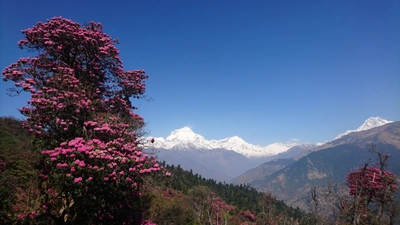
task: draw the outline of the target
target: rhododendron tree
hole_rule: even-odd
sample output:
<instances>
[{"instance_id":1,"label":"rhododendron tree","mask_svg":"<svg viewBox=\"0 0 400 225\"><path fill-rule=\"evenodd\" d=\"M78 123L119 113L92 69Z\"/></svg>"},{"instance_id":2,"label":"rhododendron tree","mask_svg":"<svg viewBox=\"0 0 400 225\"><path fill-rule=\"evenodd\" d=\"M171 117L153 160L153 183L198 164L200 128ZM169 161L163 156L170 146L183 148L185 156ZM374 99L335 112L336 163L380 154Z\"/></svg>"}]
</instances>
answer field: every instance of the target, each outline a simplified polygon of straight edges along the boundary
<instances>
[{"instance_id":1,"label":"rhododendron tree","mask_svg":"<svg viewBox=\"0 0 400 225\"><path fill-rule=\"evenodd\" d=\"M398 190L397 177L394 173L386 170L386 162L390 155L378 153L380 162L376 165L379 167L368 166L368 162L364 167L352 172L347 175L347 183L349 190L349 194L353 199L346 199L342 201L340 206L343 213L351 216L350 221L354 224L371 224L373 220L378 224L382 216L384 208L386 205L394 200L394 193ZM375 203L373 207L377 208L377 213L371 213L371 203Z\"/></svg>"},{"instance_id":2,"label":"rhododendron tree","mask_svg":"<svg viewBox=\"0 0 400 225\"><path fill-rule=\"evenodd\" d=\"M130 100L134 98L140 98L145 92L145 80L147 76L143 70L124 71L116 46L117 40L104 33L101 24L92 22L84 26L67 19L59 17L38 23L31 28L21 31L25 36L24 40L19 41L19 47L38 53L33 57L21 58L3 70L3 80L15 82L15 88L10 90L10 94L17 94L23 91L32 93L27 105L19 110L27 119L23 126L35 135L35 142L42 155L40 163L41 199L40 207L28 212L21 212L19 216L21 220L60 224L128 224L151 223L142 219L142 213L137 206L144 175L162 170L155 160L142 152L142 144L137 132L144 124L143 118L136 114Z\"/></svg>"},{"instance_id":3,"label":"rhododendron tree","mask_svg":"<svg viewBox=\"0 0 400 225\"><path fill-rule=\"evenodd\" d=\"M363 224L363 220L367 223L372 219L372 215L369 215L369 208L371 203L375 203L378 208L378 212L375 217L375 220L379 220L382 215L383 209L386 203L394 201L394 192L396 192L398 188L395 174L391 172L372 167L364 167L348 174L347 177L347 181L350 195L353 196L353 201L351 205L348 201L343 203L343 207L351 210L355 215L353 219L356 224Z\"/></svg>"},{"instance_id":4,"label":"rhododendron tree","mask_svg":"<svg viewBox=\"0 0 400 225\"><path fill-rule=\"evenodd\" d=\"M360 201L364 201L366 205L371 202L374 202L378 204L383 204L381 203L392 201L394 197L393 192L397 190L396 179L396 175L391 172L387 171L383 171L378 168L370 167L366 167L350 173L347 176L347 180L350 193L353 196L359 194L361 197Z\"/></svg>"}]
</instances>

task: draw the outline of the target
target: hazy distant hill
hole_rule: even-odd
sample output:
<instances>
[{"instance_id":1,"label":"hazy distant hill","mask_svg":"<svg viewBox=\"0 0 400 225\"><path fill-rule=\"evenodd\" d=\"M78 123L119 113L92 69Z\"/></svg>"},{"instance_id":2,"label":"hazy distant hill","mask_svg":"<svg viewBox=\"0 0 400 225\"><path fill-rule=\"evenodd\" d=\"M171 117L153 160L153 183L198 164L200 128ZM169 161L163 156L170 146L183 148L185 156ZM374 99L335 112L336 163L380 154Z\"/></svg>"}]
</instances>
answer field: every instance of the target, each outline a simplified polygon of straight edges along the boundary
<instances>
[{"instance_id":1,"label":"hazy distant hill","mask_svg":"<svg viewBox=\"0 0 400 225\"><path fill-rule=\"evenodd\" d=\"M391 122L384 125L361 131L348 133L348 134L341 137L318 147L303 152L295 157L296 160L314 151L318 151L324 149L344 144L352 144L360 146L364 146L366 144L371 144L380 142L393 145L400 149L400 131L398 127L400 126L400 121L395 122ZM366 122L371 119L370 117Z\"/></svg>"},{"instance_id":2,"label":"hazy distant hill","mask_svg":"<svg viewBox=\"0 0 400 225\"><path fill-rule=\"evenodd\" d=\"M266 178L275 172L278 171L295 162L295 160L291 158L286 158L284 159L277 159L267 162L264 163L248 171L234 179L233 179L232 183L235 184L247 184L252 182L256 180L264 179Z\"/></svg>"},{"instance_id":3,"label":"hazy distant hill","mask_svg":"<svg viewBox=\"0 0 400 225\"><path fill-rule=\"evenodd\" d=\"M388 152L392 156L389 160L390 169L397 174L400 174L400 137L400 122L395 122L368 130L349 134L320 147L320 149L300 158L289 165L284 167L285 163L279 160L275 163L282 163L274 166L284 168L276 171L269 175L262 174L256 179L251 171L261 170L267 165L273 165L272 162L266 164L247 172L253 180L248 182L254 187L259 190L272 192L278 199L282 199L293 205L300 206L305 202L305 198L311 186L316 185L325 185L328 181L345 182L346 174L355 169L363 166L365 162L369 159L376 162L377 160L376 155L369 152L372 143L377 144L381 151Z\"/></svg>"},{"instance_id":4,"label":"hazy distant hill","mask_svg":"<svg viewBox=\"0 0 400 225\"><path fill-rule=\"evenodd\" d=\"M307 150L315 146L312 144L303 144L291 148L286 152L276 155L268 157L262 157L258 158L252 157L250 158L231 150L221 149L215 149L211 150L207 149L188 149L184 150L178 149L156 149L158 159L161 161L166 161L167 164L172 165L181 165L181 167L187 170L193 170L194 173L198 173L204 177L213 179L220 181L230 182L235 178L249 170L256 167L261 164L275 159L292 157L300 152Z\"/></svg>"}]
</instances>

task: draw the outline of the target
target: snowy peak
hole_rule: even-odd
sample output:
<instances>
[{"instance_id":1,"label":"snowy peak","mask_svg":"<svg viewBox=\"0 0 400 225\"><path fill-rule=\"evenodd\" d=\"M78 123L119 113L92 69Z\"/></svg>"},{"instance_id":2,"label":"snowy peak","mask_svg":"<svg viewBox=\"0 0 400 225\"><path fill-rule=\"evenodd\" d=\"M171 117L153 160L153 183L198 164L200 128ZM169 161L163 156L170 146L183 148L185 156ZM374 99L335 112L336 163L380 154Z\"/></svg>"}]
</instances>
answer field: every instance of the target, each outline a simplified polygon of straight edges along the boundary
<instances>
[{"instance_id":1,"label":"snowy peak","mask_svg":"<svg viewBox=\"0 0 400 225\"><path fill-rule=\"evenodd\" d=\"M367 130L372 128L381 126L386 124L389 123L393 122L394 121L389 121L381 118L379 117L371 117L367 119L356 131L362 131Z\"/></svg>"},{"instance_id":2,"label":"snowy peak","mask_svg":"<svg viewBox=\"0 0 400 225\"><path fill-rule=\"evenodd\" d=\"M389 121L381 118L379 117L370 117L358 128L355 130L348 130L344 133L338 135L334 140L338 139L348 134L353 132L357 132L372 129L370 128L378 127L394 121Z\"/></svg>"},{"instance_id":3,"label":"snowy peak","mask_svg":"<svg viewBox=\"0 0 400 225\"><path fill-rule=\"evenodd\" d=\"M229 137L222 140L221 141L227 144L234 145L240 145L247 144L244 140L237 136L232 136L234 137Z\"/></svg>"},{"instance_id":4,"label":"snowy peak","mask_svg":"<svg viewBox=\"0 0 400 225\"><path fill-rule=\"evenodd\" d=\"M177 129L171 132L171 134L165 139L168 141L177 141L190 142L204 140L204 137L195 133L188 127L182 127L184 128Z\"/></svg>"}]
</instances>

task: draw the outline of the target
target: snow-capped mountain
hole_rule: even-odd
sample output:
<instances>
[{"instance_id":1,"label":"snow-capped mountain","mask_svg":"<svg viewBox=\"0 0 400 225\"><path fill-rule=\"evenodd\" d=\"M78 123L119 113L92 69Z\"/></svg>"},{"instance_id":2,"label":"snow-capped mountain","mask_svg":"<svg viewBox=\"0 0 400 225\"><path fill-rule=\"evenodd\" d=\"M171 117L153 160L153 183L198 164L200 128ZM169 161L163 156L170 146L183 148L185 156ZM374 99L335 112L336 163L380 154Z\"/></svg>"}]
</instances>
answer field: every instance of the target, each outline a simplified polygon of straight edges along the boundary
<instances>
[{"instance_id":1,"label":"snow-capped mountain","mask_svg":"<svg viewBox=\"0 0 400 225\"><path fill-rule=\"evenodd\" d=\"M312 152L327 148L334 141L342 140L344 135L354 132L364 131L391 122L377 117L367 119L358 129L346 132L338 136L340 139L317 144L309 143L298 143L292 142L285 144L279 143L275 143L265 146L253 145L248 143L238 136L229 137L221 140L208 140L192 131L189 127L185 127L172 131L168 137L164 138L154 138L153 147L159 160L164 161L168 164L173 165L180 165L187 170L192 169L194 173L198 173L204 177L211 178L220 181L230 182L230 180L263 163L276 159L292 158L295 161Z\"/></svg>"},{"instance_id":2,"label":"snow-capped mountain","mask_svg":"<svg viewBox=\"0 0 400 225\"><path fill-rule=\"evenodd\" d=\"M344 136L349 134L349 133L362 131L372 129L370 128L378 127L394 121L389 121L381 118L379 117L370 117L358 128L355 130L348 130L334 138L334 140L338 139Z\"/></svg>"},{"instance_id":3,"label":"snow-capped mountain","mask_svg":"<svg viewBox=\"0 0 400 225\"><path fill-rule=\"evenodd\" d=\"M175 130L165 139L161 137L155 139L153 147L159 149L170 149L183 151L200 149L205 150L221 149L230 150L240 154L248 158L259 158L275 156L282 153L295 146L299 146L299 143L275 143L265 146L254 145L246 142L238 136L229 137L221 140L207 140L202 136L193 132L188 126ZM358 128L355 130L349 130L337 136L334 140L338 139L352 132L357 132L366 130L393 122L377 117L370 117ZM315 144L318 146L325 144L327 142Z\"/></svg>"},{"instance_id":4,"label":"snow-capped mountain","mask_svg":"<svg viewBox=\"0 0 400 225\"><path fill-rule=\"evenodd\" d=\"M189 127L182 127L184 128L177 129L171 132L171 134L165 139L161 137L159 138L155 138L154 146L155 148L172 149L178 150L199 149L206 149L210 150L215 149L222 149L231 150L243 155L248 158L253 158L266 157L279 154L288 150L288 149L297 145L297 143L289 143L285 144L281 143L274 143L270 145L264 147L257 145L253 145L246 142L238 136L230 137L220 140L207 140L202 136L193 132Z\"/></svg>"}]
</instances>

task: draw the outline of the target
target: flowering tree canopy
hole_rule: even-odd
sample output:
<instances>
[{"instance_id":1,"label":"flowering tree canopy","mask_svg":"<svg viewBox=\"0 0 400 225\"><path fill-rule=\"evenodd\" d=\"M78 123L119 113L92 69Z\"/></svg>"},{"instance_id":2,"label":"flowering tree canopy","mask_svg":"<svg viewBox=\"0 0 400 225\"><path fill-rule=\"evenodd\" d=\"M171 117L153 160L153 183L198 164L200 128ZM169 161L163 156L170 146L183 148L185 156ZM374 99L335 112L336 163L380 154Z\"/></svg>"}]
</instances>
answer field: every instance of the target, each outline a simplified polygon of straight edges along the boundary
<instances>
[{"instance_id":1,"label":"flowering tree canopy","mask_svg":"<svg viewBox=\"0 0 400 225\"><path fill-rule=\"evenodd\" d=\"M352 172L347 175L347 179L349 190L349 194L353 196L360 195L362 200L368 203L373 201L377 204L381 204L383 202L388 202L393 201L394 196L393 193L398 190L396 179L396 175L390 171L380 170L379 168L371 167L367 167L365 168L360 168L359 170Z\"/></svg>"},{"instance_id":2,"label":"flowering tree canopy","mask_svg":"<svg viewBox=\"0 0 400 225\"><path fill-rule=\"evenodd\" d=\"M19 47L38 53L33 57L21 58L3 70L3 80L15 82L16 88L9 91L16 93L26 91L32 93L27 105L19 110L27 119L23 126L35 134L35 142L42 155L40 178L42 182L40 186L42 198L41 205L32 211L19 214L21 219L28 218L38 221L51 221L56 224L137 224L142 222L141 215L137 200L140 193L143 175L162 170L155 160L142 152L140 140L136 131L144 125L143 118L133 112L135 107L131 105L130 98L140 98L145 92L144 80L148 78L143 70L124 71L116 45L117 41L103 32L101 24L92 22L84 26L70 20L60 17L51 19L44 23L40 22L31 28L22 31L26 39L19 41Z\"/></svg>"},{"instance_id":3,"label":"flowering tree canopy","mask_svg":"<svg viewBox=\"0 0 400 225\"><path fill-rule=\"evenodd\" d=\"M373 167L366 164L364 167L352 172L347 175L347 183L351 199L344 199L341 203L341 209L342 213L348 220L354 224L371 224L373 221L378 223L382 217L386 205L394 200L394 194L398 189L397 178L395 174L384 169L386 163L382 164L383 160L380 161L380 168ZM387 158L388 157L384 155L379 154L380 160L383 156ZM369 206L371 203L375 203L374 207ZM388 219L392 219L390 215ZM375 212L374 208L378 210Z\"/></svg>"}]
</instances>

